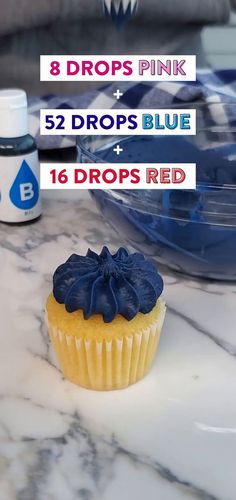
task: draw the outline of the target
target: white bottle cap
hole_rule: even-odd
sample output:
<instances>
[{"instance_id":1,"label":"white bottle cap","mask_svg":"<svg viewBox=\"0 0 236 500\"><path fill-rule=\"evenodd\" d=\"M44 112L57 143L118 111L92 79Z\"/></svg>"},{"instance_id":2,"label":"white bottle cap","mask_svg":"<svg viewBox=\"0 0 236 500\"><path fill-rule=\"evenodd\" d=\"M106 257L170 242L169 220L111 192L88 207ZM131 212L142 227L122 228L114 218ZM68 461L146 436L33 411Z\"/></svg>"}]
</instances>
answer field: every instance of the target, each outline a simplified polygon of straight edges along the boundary
<instances>
[{"instance_id":1,"label":"white bottle cap","mask_svg":"<svg viewBox=\"0 0 236 500\"><path fill-rule=\"evenodd\" d=\"M0 90L0 138L16 138L24 136L28 134L28 121L27 102L27 98L26 94L23 90L17 89L7 89L3 90Z\"/></svg>"}]
</instances>

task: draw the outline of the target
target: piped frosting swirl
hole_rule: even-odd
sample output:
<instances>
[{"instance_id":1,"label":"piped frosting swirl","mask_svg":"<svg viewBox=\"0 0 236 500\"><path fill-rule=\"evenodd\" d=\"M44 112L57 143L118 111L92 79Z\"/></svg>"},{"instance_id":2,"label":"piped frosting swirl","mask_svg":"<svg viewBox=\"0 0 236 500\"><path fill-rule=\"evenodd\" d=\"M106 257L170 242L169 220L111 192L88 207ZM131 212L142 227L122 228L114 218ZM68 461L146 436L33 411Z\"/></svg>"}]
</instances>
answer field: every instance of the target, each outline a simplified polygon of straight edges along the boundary
<instances>
[{"instance_id":1,"label":"piped frosting swirl","mask_svg":"<svg viewBox=\"0 0 236 500\"><path fill-rule=\"evenodd\" d=\"M130 321L140 312L147 315L155 306L157 301L163 290L163 281L154 264L148 260L140 253L129 254L125 248L120 248L113 256L105 246L99 255L89 249L86 256L82 256L74 254L63 264L58 267L53 277L53 294L57 302L65 305L66 310L70 313L82 309L85 319L89 319L92 315L99 314L103 316L104 322L109 323L119 314Z\"/></svg>"}]
</instances>

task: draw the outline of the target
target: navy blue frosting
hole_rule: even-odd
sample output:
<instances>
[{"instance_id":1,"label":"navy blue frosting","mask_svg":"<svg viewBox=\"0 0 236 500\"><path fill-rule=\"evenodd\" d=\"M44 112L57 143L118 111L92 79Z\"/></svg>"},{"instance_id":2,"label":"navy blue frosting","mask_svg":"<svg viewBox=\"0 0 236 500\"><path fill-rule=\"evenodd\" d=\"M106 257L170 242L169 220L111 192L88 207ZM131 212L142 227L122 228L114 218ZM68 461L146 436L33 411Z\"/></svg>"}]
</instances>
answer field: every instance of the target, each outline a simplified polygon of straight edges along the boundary
<instances>
[{"instance_id":1,"label":"navy blue frosting","mask_svg":"<svg viewBox=\"0 0 236 500\"><path fill-rule=\"evenodd\" d=\"M53 294L57 302L64 305L68 313L82 309L86 320L95 314L101 314L105 322L109 323L119 314L123 316L130 321L140 312L146 314L150 312L155 306L157 301L163 290L163 281L154 264L146 259L139 253L129 254L125 248L120 248L113 256L109 251L105 246L99 255L89 249L86 256L82 256L74 254L63 264L58 267L53 277Z\"/></svg>"}]
</instances>

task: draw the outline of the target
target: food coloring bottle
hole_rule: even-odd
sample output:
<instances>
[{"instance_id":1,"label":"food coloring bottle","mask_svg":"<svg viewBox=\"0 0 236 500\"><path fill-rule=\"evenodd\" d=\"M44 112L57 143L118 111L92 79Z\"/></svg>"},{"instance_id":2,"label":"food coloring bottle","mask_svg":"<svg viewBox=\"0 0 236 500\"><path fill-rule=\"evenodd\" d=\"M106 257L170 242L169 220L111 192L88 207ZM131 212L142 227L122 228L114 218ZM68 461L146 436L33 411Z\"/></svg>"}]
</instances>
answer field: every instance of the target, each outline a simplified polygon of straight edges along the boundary
<instances>
[{"instance_id":1,"label":"food coloring bottle","mask_svg":"<svg viewBox=\"0 0 236 500\"><path fill-rule=\"evenodd\" d=\"M37 147L34 138L28 134L28 121L27 98L26 94L23 90L13 89L7 90L0 90L0 221L8 223L22 223L32 221L40 217L41 212L40 188L39 183L39 164Z\"/></svg>"}]
</instances>

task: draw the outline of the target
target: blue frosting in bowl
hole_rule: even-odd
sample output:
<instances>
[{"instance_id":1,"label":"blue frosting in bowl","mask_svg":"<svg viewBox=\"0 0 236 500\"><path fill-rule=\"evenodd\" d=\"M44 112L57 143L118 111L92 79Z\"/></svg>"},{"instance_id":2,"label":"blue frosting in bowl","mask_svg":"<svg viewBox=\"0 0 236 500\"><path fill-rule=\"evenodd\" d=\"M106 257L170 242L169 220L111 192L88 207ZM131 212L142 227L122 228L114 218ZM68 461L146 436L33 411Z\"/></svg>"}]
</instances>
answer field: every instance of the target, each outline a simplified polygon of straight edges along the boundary
<instances>
[{"instance_id":1,"label":"blue frosting in bowl","mask_svg":"<svg viewBox=\"0 0 236 500\"><path fill-rule=\"evenodd\" d=\"M65 305L67 312L71 313L77 310L83 310L84 318L88 319L95 314L102 314L105 323L109 323L119 314L130 321L140 312L144 314L151 312L163 290L163 281L152 261L147 261L141 253L129 254L125 248L120 248L113 256L105 246L99 255L89 249L86 256L82 256L74 254L63 264L58 267L53 276L53 295L57 302Z\"/></svg>"},{"instance_id":2,"label":"blue frosting in bowl","mask_svg":"<svg viewBox=\"0 0 236 500\"><path fill-rule=\"evenodd\" d=\"M226 280L236 280L236 149L235 145L236 137L235 128L217 131L213 129L198 132L196 137L169 136L165 137L155 136L144 137L140 136L124 138L119 143L124 150L118 162L127 163L197 163L197 190L169 189L165 190L159 189L107 190L93 189L91 193L104 217L115 229L123 240L138 251L177 271L199 277ZM114 152L114 143L102 147L96 151L96 157L108 162L117 162L117 156ZM80 155L80 161L85 161L86 155Z\"/></svg>"}]
</instances>

